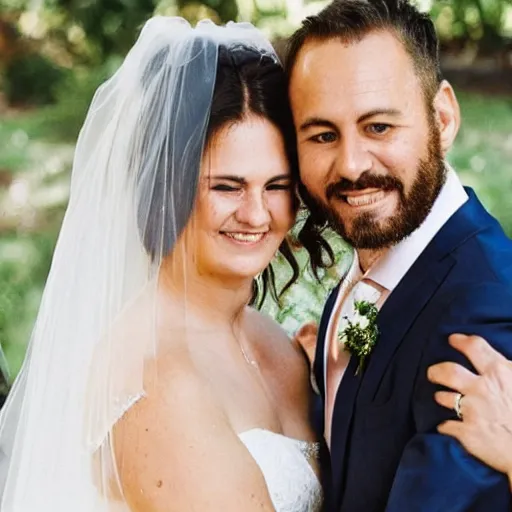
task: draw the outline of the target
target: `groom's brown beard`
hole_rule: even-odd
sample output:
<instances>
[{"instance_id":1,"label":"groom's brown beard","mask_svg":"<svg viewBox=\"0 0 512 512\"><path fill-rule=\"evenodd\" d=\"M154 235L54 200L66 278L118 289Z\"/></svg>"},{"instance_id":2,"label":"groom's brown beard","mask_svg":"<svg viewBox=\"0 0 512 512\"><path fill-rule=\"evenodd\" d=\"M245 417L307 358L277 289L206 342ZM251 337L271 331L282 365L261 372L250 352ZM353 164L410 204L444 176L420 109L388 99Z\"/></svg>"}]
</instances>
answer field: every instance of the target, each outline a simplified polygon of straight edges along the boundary
<instances>
[{"instance_id":1,"label":"groom's brown beard","mask_svg":"<svg viewBox=\"0 0 512 512\"><path fill-rule=\"evenodd\" d=\"M344 179L327 187L326 196L329 199L347 190L360 190L368 188L375 188L386 191L396 190L399 198L398 207L392 216L383 222L376 220L371 212L364 213L352 221L348 227L334 209L329 208L324 204L318 204L328 221L331 228L356 249L382 249L396 244L408 236L420 226L428 215L446 179L446 171L440 143L440 134L438 128L433 124L430 132L427 158L419 161L415 180L409 193L405 195L403 183L396 177L392 175L382 176L364 173L354 182Z\"/></svg>"}]
</instances>

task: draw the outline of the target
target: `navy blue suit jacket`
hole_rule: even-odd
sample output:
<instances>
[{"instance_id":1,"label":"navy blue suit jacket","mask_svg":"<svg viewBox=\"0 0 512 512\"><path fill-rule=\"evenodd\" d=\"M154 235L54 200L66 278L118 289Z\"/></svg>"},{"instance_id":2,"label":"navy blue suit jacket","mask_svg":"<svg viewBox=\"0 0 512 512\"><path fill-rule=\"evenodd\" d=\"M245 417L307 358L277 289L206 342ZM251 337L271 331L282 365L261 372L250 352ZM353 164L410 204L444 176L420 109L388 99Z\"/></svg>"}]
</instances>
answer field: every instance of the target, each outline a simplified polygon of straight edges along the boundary
<instances>
[{"instance_id":1,"label":"navy blue suit jacket","mask_svg":"<svg viewBox=\"0 0 512 512\"><path fill-rule=\"evenodd\" d=\"M433 239L385 302L378 316L380 337L362 376L355 376L356 358L352 358L340 385L334 406L330 460L330 474L326 509L332 512L491 512L510 511L512 502L507 478L470 456L455 439L436 433L436 426L446 419L455 418L454 412L437 405L432 397L438 388L428 381L426 375L428 366L441 361L456 361L470 367L468 361L448 345L447 339L450 333L480 334L512 360L512 242L506 237L497 221L487 213L471 190L467 189L470 198L447 222ZM334 304L335 290L326 305L320 326L314 372L323 399L323 358L326 327Z\"/></svg>"}]
</instances>

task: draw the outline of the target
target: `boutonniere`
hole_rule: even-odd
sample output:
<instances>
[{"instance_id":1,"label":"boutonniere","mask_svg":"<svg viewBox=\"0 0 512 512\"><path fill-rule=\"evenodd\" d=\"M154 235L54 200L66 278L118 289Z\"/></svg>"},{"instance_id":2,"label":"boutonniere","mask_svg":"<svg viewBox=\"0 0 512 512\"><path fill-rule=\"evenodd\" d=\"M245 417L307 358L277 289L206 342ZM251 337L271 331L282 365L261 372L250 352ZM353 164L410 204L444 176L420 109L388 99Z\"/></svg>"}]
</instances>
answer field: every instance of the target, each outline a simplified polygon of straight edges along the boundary
<instances>
[{"instance_id":1,"label":"boutonniere","mask_svg":"<svg viewBox=\"0 0 512 512\"><path fill-rule=\"evenodd\" d=\"M343 318L344 324L343 328L338 335L338 342L344 346L344 349L349 351L351 355L359 359L359 363L355 375L359 375L363 371L366 360L371 353L377 342L379 333L377 322L378 310L374 303L362 300L364 301L355 301L353 314L350 318L347 316Z\"/></svg>"}]
</instances>

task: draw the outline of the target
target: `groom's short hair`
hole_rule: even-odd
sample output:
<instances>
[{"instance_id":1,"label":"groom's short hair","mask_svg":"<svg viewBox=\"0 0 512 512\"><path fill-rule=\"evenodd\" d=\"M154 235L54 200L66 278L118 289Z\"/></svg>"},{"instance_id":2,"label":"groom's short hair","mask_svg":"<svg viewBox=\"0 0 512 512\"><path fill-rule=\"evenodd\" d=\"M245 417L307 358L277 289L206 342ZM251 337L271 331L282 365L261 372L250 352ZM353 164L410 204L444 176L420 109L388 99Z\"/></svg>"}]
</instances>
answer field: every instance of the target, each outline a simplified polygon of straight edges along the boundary
<instances>
[{"instance_id":1,"label":"groom's short hair","mask_svg":"<svg viewBox=\"0 0 512 512\"><path fill-rule=\"evenodd\" d=\"M439 59L439 45L434 23L428 14L421 12L407 0L335 0L318 14L306 18L299 29L289 38L285 67L290 77L300 50L306 42L313 40L319 41L337 39L350 43L359 41L369 33L382 30L390 31L398 38L411 58L418 77L421 82L427 101L430 103L434 97L442 80Z\"/></svg>"}]
</instances>

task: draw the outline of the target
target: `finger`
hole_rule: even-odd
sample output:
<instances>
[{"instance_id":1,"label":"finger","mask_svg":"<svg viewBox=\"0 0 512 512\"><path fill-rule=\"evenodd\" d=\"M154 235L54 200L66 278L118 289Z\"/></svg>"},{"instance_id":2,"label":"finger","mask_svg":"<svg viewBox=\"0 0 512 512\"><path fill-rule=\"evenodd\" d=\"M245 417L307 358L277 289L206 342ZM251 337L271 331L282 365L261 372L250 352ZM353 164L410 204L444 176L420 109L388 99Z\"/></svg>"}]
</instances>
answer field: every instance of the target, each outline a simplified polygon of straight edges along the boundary
<instances>
[{"instance_id":1,"label":"finger","mask_svg":"<svg viewBox=\"0 0 512 512\"><path fill-rule=\"evenodd\" d=\"M486 340L479 336L474 335L470 336L459 334L454 334L449 337L449 344L465 355L480 375L481 374L485 373L489 367L505 361L505 358L490 345Z\"/></svg>"},{"instance_id":2,"label":"finger","mask_svg":"<svg viewBox=\"0 0 512 512\"><path fill-rule=\"evenodd\" d=\"M437 428L438 432L445 435L448 435L455 438L461 442L464 435L464 429L465 427L462 421L448 420L440 424Z\"/></svg>"},{"instance_id":3,"label":"finger","mask_svg":"<svg viewBox=\"0 0 512 512\"><path fill-rule=\"evenodd\" d=\"M456 399L459 394L454 392L444 391L439 391L434 394L434 397L437 403L442 406L454 410L455 406Z\"/></svg>"},{"instance_id":4,"label":"finger","mask_svg":"<svg viewBox=\"0 0 512 512\"><path fill-rule=\"evenodd\" d=\"M296 337L307 336L314 336L316 337L318 331L318 327L316 323L312 322L303 325L299 328L295 335Z\"/></svg>"},{"instance_id":5,"label":"finger","mask_svg":"<svg viewBox=\"0 0 512 512\"><path fill-rule=\"evenodd\" d=\"M317 328L316 324L310 323L311 324L306 324L300 328L295 336L292 341L295 345L301 349L306 355L311 366L314 361L316 349L317 333Z\"/></svg>"},{"instance_id":6,"label":"finger","mask_svg":"<svg viewBox=\"0 0 512 512\"><path fill-rule=\"evenodd\" d=\"M456 363L450 362L444 362L431 366L428 370L427 375L429 380L432 382L452 389L458 391L463 394L472 386L478 377L466 368Z\"/></svg>"}]
</instances>

